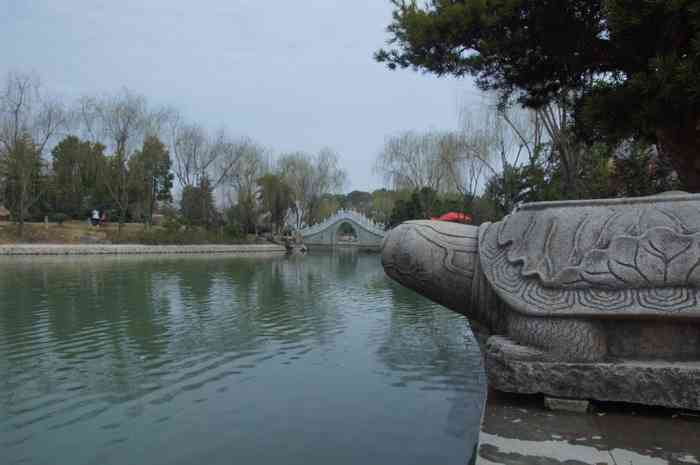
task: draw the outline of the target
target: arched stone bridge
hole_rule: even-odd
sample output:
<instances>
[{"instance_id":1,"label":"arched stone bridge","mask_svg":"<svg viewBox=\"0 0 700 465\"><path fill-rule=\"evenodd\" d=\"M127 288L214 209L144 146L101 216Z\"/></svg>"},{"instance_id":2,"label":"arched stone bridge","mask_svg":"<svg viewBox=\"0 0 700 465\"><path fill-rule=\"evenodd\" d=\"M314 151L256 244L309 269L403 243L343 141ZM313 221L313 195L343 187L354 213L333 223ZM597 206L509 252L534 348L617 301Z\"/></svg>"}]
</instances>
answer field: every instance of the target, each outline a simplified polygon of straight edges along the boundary
<instances>
[{"instance_id":1,"label":"arched stone bridge","mask_svg":"<svg viewBox=\"0 0 700 465\"><path fill-rule=\"evenodd\" d=\"M383 226L368 218L363 214L353 210L339 210L332 216L322 222L300 230L299 232L302 237L305 244L310 245L337 246L352 246L372 248L379 248L384 237L385 233ZM343 241L339 240L339 232L341 225L348 223L354 230L356 234L356 240L352 241Z\"/></svg>"}]
</instances>

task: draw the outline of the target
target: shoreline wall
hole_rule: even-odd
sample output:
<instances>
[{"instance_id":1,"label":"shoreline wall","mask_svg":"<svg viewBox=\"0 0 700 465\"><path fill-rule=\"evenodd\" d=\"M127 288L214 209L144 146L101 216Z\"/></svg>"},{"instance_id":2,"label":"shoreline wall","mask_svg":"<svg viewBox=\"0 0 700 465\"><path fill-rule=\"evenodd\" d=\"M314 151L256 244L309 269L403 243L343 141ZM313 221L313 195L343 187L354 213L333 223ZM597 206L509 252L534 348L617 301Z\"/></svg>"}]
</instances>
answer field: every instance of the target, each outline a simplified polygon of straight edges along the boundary
<instances>
[{"instance_id":1,"label":"shoreline wall","mask_svg":"<svg viewBox=\"0 0 700 465\"><path fill-rule=\"evenodd\" d=\"M221 254L286 253L285 247L272 244L207 245L130 245L126 244L110 245L76 245L36 244L16 244L14 245L0 245L0 256L35 256L88 255L164 255L187 254Z\"/></svg>"}]
</instances>

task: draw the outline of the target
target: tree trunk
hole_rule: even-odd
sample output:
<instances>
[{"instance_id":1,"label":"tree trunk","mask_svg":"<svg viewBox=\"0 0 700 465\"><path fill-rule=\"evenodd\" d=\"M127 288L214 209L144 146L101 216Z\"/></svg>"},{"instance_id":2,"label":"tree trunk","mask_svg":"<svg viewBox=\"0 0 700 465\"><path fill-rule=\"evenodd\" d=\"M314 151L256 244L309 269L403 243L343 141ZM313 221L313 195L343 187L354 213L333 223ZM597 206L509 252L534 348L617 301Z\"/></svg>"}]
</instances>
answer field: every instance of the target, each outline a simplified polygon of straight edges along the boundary
<instances>
[{"instance_id":1,"label":"tree trunk","mask_svg":"<svg viewBox=\"0 0 700 465\"><path fill-rule=\"evenodd\" d=\"M686 124L680 127L659 129L657 132L657 142L660 155L669 159L680 179L685 190L692 193L700 193L700 131L696 128L694 124Z\"/></svg>"},{"instance_id":2,"label":"tree trunk","mask_svg":"<svg viewBox=\"0 0 700 465\"><path fill-rule=\"evenodd\" d=\"M21 185L20 189L19 204L18 213L19 211L18 235L21 240L24 236L25 211L26 207L27 188L24 178L20 182Z\"/></svg>"},{"instance_id":3,"label":"tree trunk","mask_svg":"<svg viewBox=\"0 0 700 465\"><path fill-rule=\"evenodd\" d=\"M202 216L201 220L203 225L205 229L209 229L208 202L207 203L208 197L208 183L202 183L202 186L200 190L201 194L202 204L201 214Z\"/></svg>"},{"instance_id":4,"label":"tree trunk","mask_svg":"<svg viewBox=\"0 0 700 465\"><path fill-rule=\"evenodd\" d=\"M122 230L124 225L126 221L126 214L128 206L128 202L125 202L122 198L122 201L118 203L119 213L118 226L117 237L121 240Z\"/></svg>"},{"instance_id":5,"label":"tree trunk","mask_svg":"<svg viewBox=\"0 0 700 465\"><path fill-rule=\"evenodd\" d=\"M155 208L155 201L156 197L155 188L152 182L147 199L147 203L148 207L146 214L146 218L145 225L147 230L150 230L152 226L153 213Z\"/></svg>"},{"instance_id":6,"label":"tree trunk","mask_svg":"<svg viewBox=\"0 0 700 465\"><path fill-rule=\"evenodd\" d=\"M118 225L117 237L121 239L121 235L123 227L124 226L126 217L124 209L120 208L120 212L119 216Z\"/></svg>"},{"instance_id":7,"label":"tree trunk","mask_svg":"<svg viewBox=\"0 0 700 465\"><path fill-rule=\"evenodd\" d=\"M19 210L18 227L18 236L21 240L24 236L24 194L22 191L21 199L20 197L18 212Z\"/></svg>"}]
</instances>

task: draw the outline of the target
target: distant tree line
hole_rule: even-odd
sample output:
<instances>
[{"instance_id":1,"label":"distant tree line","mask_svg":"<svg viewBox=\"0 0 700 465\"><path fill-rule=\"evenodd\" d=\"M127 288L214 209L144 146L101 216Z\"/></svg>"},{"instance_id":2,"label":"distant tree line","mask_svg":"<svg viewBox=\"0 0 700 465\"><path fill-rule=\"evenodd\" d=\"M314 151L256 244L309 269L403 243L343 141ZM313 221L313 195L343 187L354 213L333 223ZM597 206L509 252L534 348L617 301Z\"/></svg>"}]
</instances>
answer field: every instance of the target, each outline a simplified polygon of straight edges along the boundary
<instances>
[{"instance_id":1,"label":"distant tree line","mask_svg":"<svg viewBox=\"0 0 700 465\"><path fill-rule=\"evenodd\" d=\"M449 211L469 213L475 223L498 220L524 202L651 195L681 188L681 182L670 161L659 152L655 145L643 140L631 138L615 142L601 141L590 144L572 137L565 142L567 154L561 150L562 139L566 137L566 110L553 105L541 110L506 108L489 99L475 114L463 113L460 131L419 133L408 132L388 138L376 161L376 168L392 188L396 200L388 222L393 225L408 219L427 218Z\"/></svg>"},{"instance_id":2,"label":"distant tree line","mask_svg":"<svg viewBox=\"0 0 700 465\"><path fill-rule=\"evenodd\" d=\"M169 228L224 228L231 236L262 231L279 231L288 223L298 227L318 221L324 213L324 199L343 190L347 180L346 172L340 167L337 153L325 148L316 154L301 152L276 154L246 137L232 138L224 128L214 132L188 121L173 107L151 105L146 98L127 89L99 96L85 96L69 103L49 94L36 75L12 72L5 77L0 93L0 204L8 208L22 235L25 221L41 221L47 216L55 220L86 219L93 208L106 213L110 221L122 225L127 222L142 222L147 230L153 223L156 212L166 216Z\"/></svg>"}]
</instances>

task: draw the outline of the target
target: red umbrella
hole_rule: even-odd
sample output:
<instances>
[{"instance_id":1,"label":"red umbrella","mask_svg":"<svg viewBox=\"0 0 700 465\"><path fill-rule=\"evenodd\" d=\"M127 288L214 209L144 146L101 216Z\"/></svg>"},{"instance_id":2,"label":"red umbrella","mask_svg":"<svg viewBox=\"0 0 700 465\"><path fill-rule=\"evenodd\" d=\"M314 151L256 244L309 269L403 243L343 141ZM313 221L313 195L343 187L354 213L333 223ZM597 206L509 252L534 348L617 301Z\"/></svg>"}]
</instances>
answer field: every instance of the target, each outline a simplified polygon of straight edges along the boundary
<instances>
[{"instance_id":1,"label":"red umbrella","mask_svg":"<svg viewBox=\"0 0 700 465\"><path fill-rule=\"evenodd\" d=\"M472 221L471 216L460 212L449 212L437 217L431 217L431 220L452 222L461 223L468 223Z\"/></svg>"}]
</instances>

